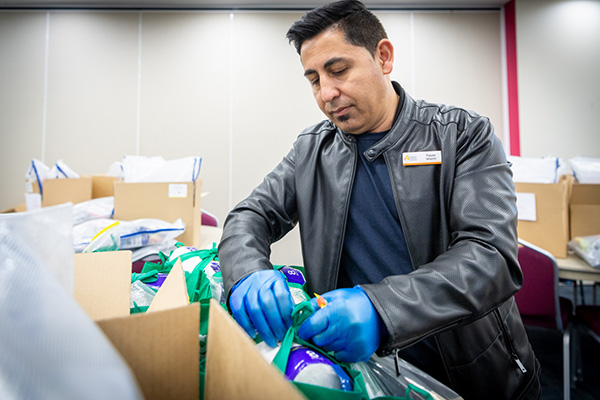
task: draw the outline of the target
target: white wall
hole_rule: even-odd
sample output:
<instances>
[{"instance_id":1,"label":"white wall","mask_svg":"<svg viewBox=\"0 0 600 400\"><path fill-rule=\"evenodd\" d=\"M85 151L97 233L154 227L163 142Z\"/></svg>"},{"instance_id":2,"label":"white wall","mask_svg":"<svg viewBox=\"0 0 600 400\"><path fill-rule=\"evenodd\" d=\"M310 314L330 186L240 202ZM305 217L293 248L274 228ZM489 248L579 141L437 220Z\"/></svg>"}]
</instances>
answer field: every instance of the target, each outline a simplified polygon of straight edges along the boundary
<instances>
[{"instance_id":1,"label":"white wall","mask_svg":"<svg viewBox=\"0 0 600 400\"><path fill-rule=\"evenodd\" d=\"M160 155L167 159L196 155L202 156L203 191L211 193L203 199L202 207L214 213L223 221L231 207L244 198L283 157L300 131L323 118L315 103L295 51L287 42L285 34L291 23L302 16L300 12L225 12L33 11L29 12L1 11L0 19L0 161L3 172L0 176L0 210L23 202L24 176L31 158L38 158L50 165L60 158L80 174L105 173L111 163L129 154ZM395 66L392 77L403 85L413 97L462 106L490 117L500 137L504 129L501 81L501 32L499 11L465 12L397 12L378 12L396 49ZM302 264L296 230L274 247L272 259L274 263Z\"/></svg>"},{"instance_id":2,"label":"white wall","mask_svg":"<svg viewBox=\"0 0 600 400\"><path fill-rule=\"evenodd\" d=\"M567 159L577 156L600 157L600 0L574 1L530 0L516 0L517 46L521 156L538 157L552 155Z\"/></svg>"}]
</instances>

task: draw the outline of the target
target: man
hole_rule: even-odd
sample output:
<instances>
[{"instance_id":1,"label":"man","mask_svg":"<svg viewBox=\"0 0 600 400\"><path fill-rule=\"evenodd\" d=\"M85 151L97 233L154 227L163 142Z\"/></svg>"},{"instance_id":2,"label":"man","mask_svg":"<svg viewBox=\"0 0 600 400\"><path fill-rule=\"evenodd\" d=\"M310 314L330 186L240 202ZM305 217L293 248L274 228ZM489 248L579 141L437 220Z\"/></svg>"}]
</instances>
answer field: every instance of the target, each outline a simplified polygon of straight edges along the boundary
<instances>
[{"instance_id":1,"label":"man","mask_svg":"<svg viewBox=\"0 0 600 400\"><path fill-rule=\"evenodd\" d=\"M295 45L318 106L329 119L303 130L286 157L249 196L232 210L226 221L219 252L231 314L252 337L257 333L272 347L291 324L292 299L282 274L273 270L269 260L270 246L299 223L309 293L322 293L328 303L301 326L298 335L335 354L339 360L349 362L368 359L372 353L387 354L394 352L457 391L464 399L539 399L539 366L527 339L513 296L523 281L517 260L516 205L510 169L501 146L488 119L462 109L413 100L390 76L395 51L378 19L357 0L345 0L313 9L291 27L286 36Z\"/></svg>"}]
</instances>

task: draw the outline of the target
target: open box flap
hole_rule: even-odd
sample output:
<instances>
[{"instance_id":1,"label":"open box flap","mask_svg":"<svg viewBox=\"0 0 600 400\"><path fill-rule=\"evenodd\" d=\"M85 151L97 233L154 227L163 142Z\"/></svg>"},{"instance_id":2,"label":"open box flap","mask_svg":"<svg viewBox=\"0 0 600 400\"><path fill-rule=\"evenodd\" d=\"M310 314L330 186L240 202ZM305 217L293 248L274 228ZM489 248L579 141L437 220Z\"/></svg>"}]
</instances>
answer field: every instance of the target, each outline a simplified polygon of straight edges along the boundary
<instances>
[{"instance_id":1,"label":"open box flap","mask_svg":"<svg viewBox=\"0 0 600 400\"><path fill-rule=\"evenodd\" d=\"M93 320L105 319L126 316L130 315L131 277L131 251L118 251L74 254L74 298Z\"/></svg>"},{"instance_id":2,"label":"open box flap","mask_svg":"<svg viewBox=\"0 0 600 400\"><path fill-rule=\"evenodd\" d=\"M147 311L150 312L160 311L176 307L180 307L189 304L188 294L187 292L185 276L182 266L181 260L178 258L176 262L154 298Z\"/></svg>"},{"instance_id":3,"label":"open box flap","mask_svg":"<svg viewBox=\"0 0 600 400\"><path fill-rule=\"evenodd\" d=\"M199 399L199 343L200 305L195 303L183 307L143 314L138 314L127 317L98 321L98 324L132 369L146 399Z\"/></svg>"},{"instance_id":4,"label":"open box flap","mask_svg":"<svg viewBox=\"0 0 600 400\"><path fill-rule=\"evenodd\" d=\"M237 323L225 311L215 300L211 300L209 316L209 325L207 345L206 365L205 400L221 399L274 400L287 399L285 400L306 399L282 374L266 361L256 348L254 343Z\"/></svg>"}]
</instances>

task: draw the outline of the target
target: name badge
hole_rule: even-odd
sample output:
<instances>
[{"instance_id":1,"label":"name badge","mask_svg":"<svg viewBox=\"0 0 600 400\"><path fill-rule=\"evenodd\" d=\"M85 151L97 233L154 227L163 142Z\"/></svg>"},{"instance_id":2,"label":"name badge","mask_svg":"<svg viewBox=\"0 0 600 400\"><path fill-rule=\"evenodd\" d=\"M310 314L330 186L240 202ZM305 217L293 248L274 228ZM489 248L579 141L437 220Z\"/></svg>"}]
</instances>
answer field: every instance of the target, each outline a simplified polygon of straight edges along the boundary
<instances>
[{"instance_id":1,"label":"name badge","mask_svg":"<svg viewBox=\"0 0 600 400\"><path fill-rule=\"evenodd\" d=\"M424 165L433 165L442 163L442 158L441 151L436 151L410 152L403 153L403 165L407 166Z\"/></svg>"}]
</instances>

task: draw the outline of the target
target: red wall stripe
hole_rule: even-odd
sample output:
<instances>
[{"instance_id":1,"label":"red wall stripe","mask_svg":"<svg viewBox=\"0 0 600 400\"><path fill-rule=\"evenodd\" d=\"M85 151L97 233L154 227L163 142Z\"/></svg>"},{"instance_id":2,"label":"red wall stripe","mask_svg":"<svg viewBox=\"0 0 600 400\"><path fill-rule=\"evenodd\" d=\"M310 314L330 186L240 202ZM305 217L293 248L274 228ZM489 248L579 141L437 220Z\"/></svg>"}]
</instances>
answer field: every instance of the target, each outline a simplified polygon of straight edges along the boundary
<instances>
[{"instance_id":1,"label":"red wall stripe","mask_svg":"<svg viewBox=\"0 0 600 400\"><path fill-rule=\"evenodd\" d=\"M508 100L509 126L510 150L510 155L520 156L520 143L519 120L518 97L517 62L516 33L516 21L515 0L510 0L504 7L504 14L506 42L507 78Z\"/></svg>"}]
</instances>

